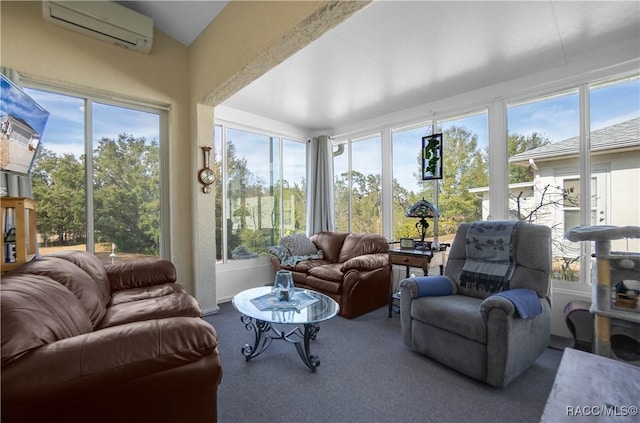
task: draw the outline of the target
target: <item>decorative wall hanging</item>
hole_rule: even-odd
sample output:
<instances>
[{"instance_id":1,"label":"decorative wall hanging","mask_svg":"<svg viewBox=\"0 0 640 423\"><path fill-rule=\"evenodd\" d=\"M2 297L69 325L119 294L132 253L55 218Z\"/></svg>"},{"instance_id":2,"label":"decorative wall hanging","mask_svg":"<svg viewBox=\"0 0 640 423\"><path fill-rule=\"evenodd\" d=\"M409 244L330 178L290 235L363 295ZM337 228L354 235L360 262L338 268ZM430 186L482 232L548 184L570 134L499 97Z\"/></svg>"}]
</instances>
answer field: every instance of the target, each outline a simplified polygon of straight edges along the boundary
<instances>
[{"instance_id":1,"label":"decorative wall hanging","mask_svg":"<svg viewBox=\"0 0 640 423\"><path fill-rule=\"evenodd\" d=\"M443 179L443 163L442 165L443 157L443 133L439 133L422 137L422 180Z\"/></svg>"}]
</instances>

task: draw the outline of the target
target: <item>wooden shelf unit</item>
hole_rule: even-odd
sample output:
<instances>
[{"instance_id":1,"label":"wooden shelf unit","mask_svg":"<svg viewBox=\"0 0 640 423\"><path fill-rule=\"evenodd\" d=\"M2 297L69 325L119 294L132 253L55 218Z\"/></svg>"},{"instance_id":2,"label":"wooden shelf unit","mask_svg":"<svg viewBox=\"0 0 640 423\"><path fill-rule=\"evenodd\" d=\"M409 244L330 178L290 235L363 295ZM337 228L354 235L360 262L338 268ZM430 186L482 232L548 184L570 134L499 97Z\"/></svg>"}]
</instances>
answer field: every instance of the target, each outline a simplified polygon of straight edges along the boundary
<instances>
[{"instance_id":1,"label":"wooden shelf unit","mask_svg":"<svg viewBox=\"0 0 640 423\"><path fill-rule=\"evenodd\" d=\"M36 229L36 204L34 200L30 198L20 197L2 197L0 201L2 217L2 248L0 265L2 273L12 270L29 261L35 257L37 244ZM7 241L6 238L10 228L15 228L15 241Z\"/></svg>"}]
</instances>

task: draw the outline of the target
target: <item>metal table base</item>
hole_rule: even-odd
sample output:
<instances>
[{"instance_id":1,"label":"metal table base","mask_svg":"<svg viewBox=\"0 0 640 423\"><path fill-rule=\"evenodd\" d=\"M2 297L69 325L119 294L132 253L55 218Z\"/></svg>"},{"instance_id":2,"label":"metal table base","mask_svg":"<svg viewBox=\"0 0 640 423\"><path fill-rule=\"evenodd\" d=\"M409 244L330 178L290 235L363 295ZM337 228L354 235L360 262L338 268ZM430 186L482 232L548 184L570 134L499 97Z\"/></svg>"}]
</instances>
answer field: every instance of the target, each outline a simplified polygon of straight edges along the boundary
<instances>
[{"instance_id":1,"label":"metal table base","mask_svg":"<svg viewBox=\"0 0 640 423\"><path fill-rule=\"evenodd\" d=\"M247 361L259 355L269 347L274 339L286 341L295 345L297 351L304 364L308 367L315 373L320 361L318 357L310 354L310 341L316 339L319 328L318 323L312 323L304 324L304 331L299 325L289 331L279 330L270 323L257 319L248 316L242 315L241 320L244 325L246 330L254 332L254 340L253 345L247 344L243 346L241 351Z\"/></svg>"}]
</instances>

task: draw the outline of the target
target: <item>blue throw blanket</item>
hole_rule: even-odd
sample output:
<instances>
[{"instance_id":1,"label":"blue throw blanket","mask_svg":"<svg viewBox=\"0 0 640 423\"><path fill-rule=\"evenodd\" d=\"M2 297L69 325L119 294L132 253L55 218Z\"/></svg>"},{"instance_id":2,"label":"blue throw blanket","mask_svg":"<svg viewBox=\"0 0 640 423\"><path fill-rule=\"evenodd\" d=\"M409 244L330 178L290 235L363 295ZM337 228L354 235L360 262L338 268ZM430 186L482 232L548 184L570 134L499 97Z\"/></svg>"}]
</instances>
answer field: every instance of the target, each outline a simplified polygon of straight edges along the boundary
<instances>
[{"instance_id":1,"label":"blue throw blanket","mask_svg":"<svg viewBox=\"0 0 640 423\"><path fill-rule=\"evenodd\" d=\"M509 289L509 281L513 273L515 266L513 254L515 234L518 226L521 222L515 221L484 221L471 224L467 233L465 246L467 258L463 267L460 282L460 286L494 293Z\"/></svg>"},{"instance_id":2,"label":"blue throw blanket","mask_svg":"<svg viewBox=\"0 0 640 423\"><path fill-rule=\"evenodd\" d=\"M506 298L513 303L519 315L524 319L536 316L542 313L542 307L536 292L530 289L520 288L522 289L516 289L504 291L497 294L495 294Z\"/></svg>"}]
</instances>

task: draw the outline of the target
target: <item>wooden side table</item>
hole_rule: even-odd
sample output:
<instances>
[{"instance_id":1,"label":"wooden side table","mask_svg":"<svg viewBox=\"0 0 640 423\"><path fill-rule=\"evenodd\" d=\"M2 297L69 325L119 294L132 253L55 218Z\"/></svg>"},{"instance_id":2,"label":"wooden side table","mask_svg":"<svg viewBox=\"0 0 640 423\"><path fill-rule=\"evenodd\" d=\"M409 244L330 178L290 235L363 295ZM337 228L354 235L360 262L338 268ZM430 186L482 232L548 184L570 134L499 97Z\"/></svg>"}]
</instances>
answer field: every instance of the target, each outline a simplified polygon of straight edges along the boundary
<instances>
[{"instance_id":1,"label":"wooden side table","mask_svg":"<svg viewBox=\"0 0 640 423\"><path fill-rule=\"evenodd\" d=\"M391 317L392 313L394 297L393 286L394 275L393 274L393 265L404 265L406 268L406 278L410 277L410 268L413 267L421 268L425 276L428 274L429 265L435 255L440 254L444 254L444 251L437 251L417 249L410 249L390 248L388 253L389 257L390 274L389 297L388 307L389 311L389 317ZM444 272L444 261L439 265L441 276Z\"/></svg>"}]
</instances>

